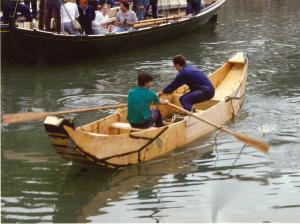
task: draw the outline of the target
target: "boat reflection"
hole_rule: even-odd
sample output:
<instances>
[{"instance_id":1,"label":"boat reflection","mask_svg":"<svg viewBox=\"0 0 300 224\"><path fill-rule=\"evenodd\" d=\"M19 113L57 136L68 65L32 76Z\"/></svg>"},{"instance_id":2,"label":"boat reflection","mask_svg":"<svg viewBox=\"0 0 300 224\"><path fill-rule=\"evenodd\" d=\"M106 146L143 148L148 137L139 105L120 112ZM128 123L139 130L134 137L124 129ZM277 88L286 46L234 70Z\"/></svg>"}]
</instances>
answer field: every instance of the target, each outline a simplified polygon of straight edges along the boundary
<instances>
[{"instance_id":1,"label":"boat reflection","mask_svg":"<svg viewBox=\"0 0 300 224\"><path fill-rule=\"evenodd\" d=\"M235 179L243 181L253 181L258 182L264 185L268 183L267 177L256 177L230 174L230 169L246 169L249 164L215 167L215 155L213 151L214 144L203 143L209 139L204 139L193 144L188 150L182 151L177 151L165 158L138 166L131 166L119 171L109 171L96 167L71 166L61 187L55 207L56 207L53 218L53 222L78 222L83 223L92 221L97 223L100 217L106 213L106 209L112 206L116 203L126 200L126 206L130 206L134 210L139 210L137 218L153 222L159 222L164 215L160 213L165 209L169 209L178 208L186 205L171 205L174 198L180 197L184 198L199 194L199 186L207 183L211 181L231 179ZM212 216L217 216L217 211L213 209ZM170 189L162 194L161 188ZM217 218L212 217L212 221ZM172 189L175 185L176 190ZM68 216L72 213L72 217Z\"/></svg>"}]
</instances>

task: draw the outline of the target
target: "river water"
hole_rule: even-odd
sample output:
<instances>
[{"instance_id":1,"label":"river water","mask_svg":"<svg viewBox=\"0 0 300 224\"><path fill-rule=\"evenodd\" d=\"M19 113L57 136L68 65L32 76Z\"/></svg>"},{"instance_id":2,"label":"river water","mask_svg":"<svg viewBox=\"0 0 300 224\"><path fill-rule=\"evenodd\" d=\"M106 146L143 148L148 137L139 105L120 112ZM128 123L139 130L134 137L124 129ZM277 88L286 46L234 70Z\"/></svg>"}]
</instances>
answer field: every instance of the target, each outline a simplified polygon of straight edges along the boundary
<instances>
[{"instance_id":1,"label":"river water","mask_svg":"<svg viewBox=\"0 0 300 224\"><path fill-rule=\"evenodd\" d=\"M190 146L147 164L131 167L115 172L108 172L98 168L78 166L62 159L54 152L43 129L42 123L38 122L2 127L1 192L2 222L197 222L300 222L300 65L300 0L283 1L265 0L228 0L224 7L220 10L217 28L208 26L190 35L126 54L115 55L108 59L100 58L73 64L30 67L22 65L4 64L2 68L2 112L51 111L107 104L127 101L123 96L134 85L137 72L147 71L156 75L155 91L159 90L171 80L176 74L171 62L172 56L179 53L186 55L190 61L209 73L215 70L233 53L239 51L246 51L250 58L249 75L246 100L237 117L227 124L232 130L241 131L269 142L272 146L270 154L266 156L252 148L248 147L241 151L243 144L224 134L218 133L216 137L212 134ZM113 111L75 115L78 124L83 124L105 116Z\"/></svg>"}]
</instances>

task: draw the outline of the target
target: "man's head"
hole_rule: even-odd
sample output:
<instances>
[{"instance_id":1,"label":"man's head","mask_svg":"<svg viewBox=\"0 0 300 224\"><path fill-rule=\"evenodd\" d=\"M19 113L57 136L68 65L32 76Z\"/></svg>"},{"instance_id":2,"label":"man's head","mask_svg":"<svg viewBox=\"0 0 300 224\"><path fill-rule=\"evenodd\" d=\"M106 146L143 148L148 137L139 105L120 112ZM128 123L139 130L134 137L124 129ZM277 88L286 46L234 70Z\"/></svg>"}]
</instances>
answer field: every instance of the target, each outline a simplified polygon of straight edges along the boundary
<instances>
[{"instance_id":1,"label":"man's head","mask_svg":"<svg viewBox=\"0 0 300 224\"><path fill-rule=\"evenodd\" d=\"M186 60L184 56L180 55L176 55L173 59L173 63L175 68L176 68L177 71L181 71L186 64Z\"/></svg>"},{"instance_id":2,"label":"man's head","mask_svg":"<svg viewBox=\"0 0 300 224\"><path fill-rule=\"evenodd\" d=\"M84 8L88 6L88 0L80 0L79 3L81 8Z\"/></svg>"},{"instance_id":3,"label":"man's head","mask_svg":"<svg viewBox=\"0 0 300 224\"><path fill-rule=\"evenodd\" d=\"M129 5L128 1L123 0L123 1L120 2L120 8L122 12L125 12L129 10Z\"/></svg>"},{"instance_id":4,"label":"man's head","mask_svg":"<svg viewBox=\"0 0 300 224\"><path fill-rule=\"evenodd\" d=\"M138 76L138 86L147 88L151 88L153 85L153 78L150 74L146 73L140 73Z\"/></svg>"}]
</instances>

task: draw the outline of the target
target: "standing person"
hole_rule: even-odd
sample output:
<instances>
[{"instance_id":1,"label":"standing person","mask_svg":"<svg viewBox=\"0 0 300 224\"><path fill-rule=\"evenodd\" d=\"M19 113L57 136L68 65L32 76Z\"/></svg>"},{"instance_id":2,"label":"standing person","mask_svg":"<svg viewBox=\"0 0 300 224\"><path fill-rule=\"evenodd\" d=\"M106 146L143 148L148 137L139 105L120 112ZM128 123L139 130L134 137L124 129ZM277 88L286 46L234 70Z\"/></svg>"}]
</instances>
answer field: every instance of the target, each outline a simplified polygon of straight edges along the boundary
<instances>
[{"instance_id":1,"label":"standing person","mask_svg":"<svg viewBox=\"0 0 300 224\"><path fill-rule=\"evenodd\" d=\"M24 0L25 5L29 7L30 10L30 5L31 3L32 15L32 16L35 20L37 17L37 0Z\"/></svg>"},{"instance_id":2,"label":"standing person","mask_svg":"<svg viewBox=\"0 0 300 224\"><path fill-rule=\"evenodd\" d=\"M76 35L80 34L79 30L74 28L73 23L71 23L79 17L79 13L78 9L77 4L72 2L72 0L64 0L65 2L66 3L62 4L61 9L62 19L64 30L65 31L70 34L72 35Z\"/></svg>"},{"instance_id":3,"label":"standing person","mask_svg":"<svg viewBox=\"0 0 300 224\"><path fill-rule=\"evenodd\" d=\"M84 31L86 35L90 35L93 33L92 30L92 22L95 18L95 11L93 7L89 5L88 4L88 0L80 0L79 7L78 6L79 12L79 19L78 19L81 26L83 33Z\"/></svg>"},{"instance_id":4,"label":"standing person","mask_svg":"<svg viewBox=\"0 0 300 224\"><path fill-rule=\"evenodd\" d=\"M145 16L147 16L148 11L151 5L152 14L153 19L154 18L158 18L158 9L157 4L158 6L158 0L150 0L149 3L149 4L146 10Z\"/></svg>"},{"instance_id":5,"label":"standing person","mask_svg":"<svg viewBox=\"0 0 300 224\"><path fill-rule=\"evenodd\" d=\"M187 0L187 4L186 13L187 15L192 14L196 15L197 14L201 11L202 7L202 0Z\"/></svg>"},{"instance_id":6,"label":"standing person","mask_svg":"<svg viewBox=\"0 0 300 224\"><path fill-rule=\"evenodd\" d=\"M116 21L115 25L118 27L112 31L114 32L121 32L133 30L133 25L138 22L138 20L135 12L129 9L129 3L126 1L121 1L120 4L120 9L117 14L116 17Z\"/></svg>"},{"instance_id":7,"label":"standing person","mask_svg":"<svg viewBox=\"0 0 300 224\"><path fill-rule=\"evenodd\" d=\"M138 74L138 86L130 90L128 96L128 114L127 119L131 126L137 128L145 129L150 127L155 124L156 127L160 127L164 126L162 117L160 111L157 109L150 110L150 103L159 104L157 103L165 104L169 101L165 100L160 100L156 93L150 89L153 85L153 78L150 74L144 73Z\"/></svg>"},{"instance_id":8,"label":"standing person","mask_svg":"<svg viewBox=\"0 0 300 224\"><path fill-rule=\"evenodd\" d=\"M10 0L1 0L1 9L3 13L3 23L8 23L14 25L15 20L17 16L18 15L14 15L15 10L16 8L16 12L20 12L22 16L23 16L26 18L26 22L32 22L32 18L31 16L29 7L23 4L18 3ZM16 6L17 3L17 8ZM14 18L12 17L15 16Z\"/></svg>"},{"instance_id":9,"label":"standing person","mask_svg":"<svg viewBox=\"0 0 300 224\"><path fill-rule=\"evenodd\" d=\"M192 111L193 104L200 103L212 99L214 95L215 91L213 85L205 74L199 69L195 66L186 64L186 60L184 56L178 55L173 58L173 62L174 66L179 73L176 77L168 86L164 88L162 92L165 94L170 94L174 91L181 86L185 84L189 87L190 90L191 91L180 97L180 102L184 109L189 110L187 111Z\"/></svg>"},{"instance_id":10,"label":"standing person","mask_svg":"<svg viewBox=\"0 0 300 224\"><path fill-rule=\"evenodd\" d=\"M54 32L55 31L59 33L61 32L61 16L60 14L61 0L46 0L46 5L45 22L45 27L47 31L51 31L51 18L54 18L55 24Z\"/></svg>"},{"instance_id":11,"label":"standing person","mask_svg":"<svg viewBox=\"0 0 300 224\"><path fill-rule=\"evenodd\" d=\"M110 32L108 31L109 25L109 19L108 15L109 7L107 4L104 4L101 8L101 10L96 12L96 16L94 22L93 20L92 25L93 33L96 34L106 34Z\"/></svg>"},{"instance_id":12,"label":"standing person","mask_svg":"<svg viewBox=\"0 0 300 224\"><path fill-rule=\"evenodd\" d=\"M139 21L140 21L145 19L147 7L148 7L150 3L149 0L138 0L137 15Z\"/></svg>"}]
</instances>

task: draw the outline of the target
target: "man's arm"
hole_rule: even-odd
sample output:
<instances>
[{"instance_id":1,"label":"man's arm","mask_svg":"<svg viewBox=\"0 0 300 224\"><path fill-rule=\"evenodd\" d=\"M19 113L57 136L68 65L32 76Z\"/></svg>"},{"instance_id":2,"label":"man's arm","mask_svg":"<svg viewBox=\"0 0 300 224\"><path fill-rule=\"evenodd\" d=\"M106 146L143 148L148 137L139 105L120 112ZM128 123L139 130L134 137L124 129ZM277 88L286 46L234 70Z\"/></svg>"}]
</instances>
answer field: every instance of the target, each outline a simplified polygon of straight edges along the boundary
<instances>
[{"instance_id":1,"label":"man's arm","mask_svg":"<svg viewBox=\"0 0 300 224\"><path fill-rule=\"evenodd\" d=\"M182 74L179 73L176 77L169 85L164 88L162 92L166 94L170 94L178 88L184 84L184 81L182 77Z\"/></svg>"},{"instance_id":2,"label":"man's arm","mask_svg":"<svg viewBox=\"0 0 300 224\"><path fill-rule=\"evenodd\" d=\"M167 104L169 101L165 99L160 99L156 93L152 91L152 95L153 93L152 98L152 102L156 104L159 104L157 103L162 104Z\"/></svg>"}]
</instances>

